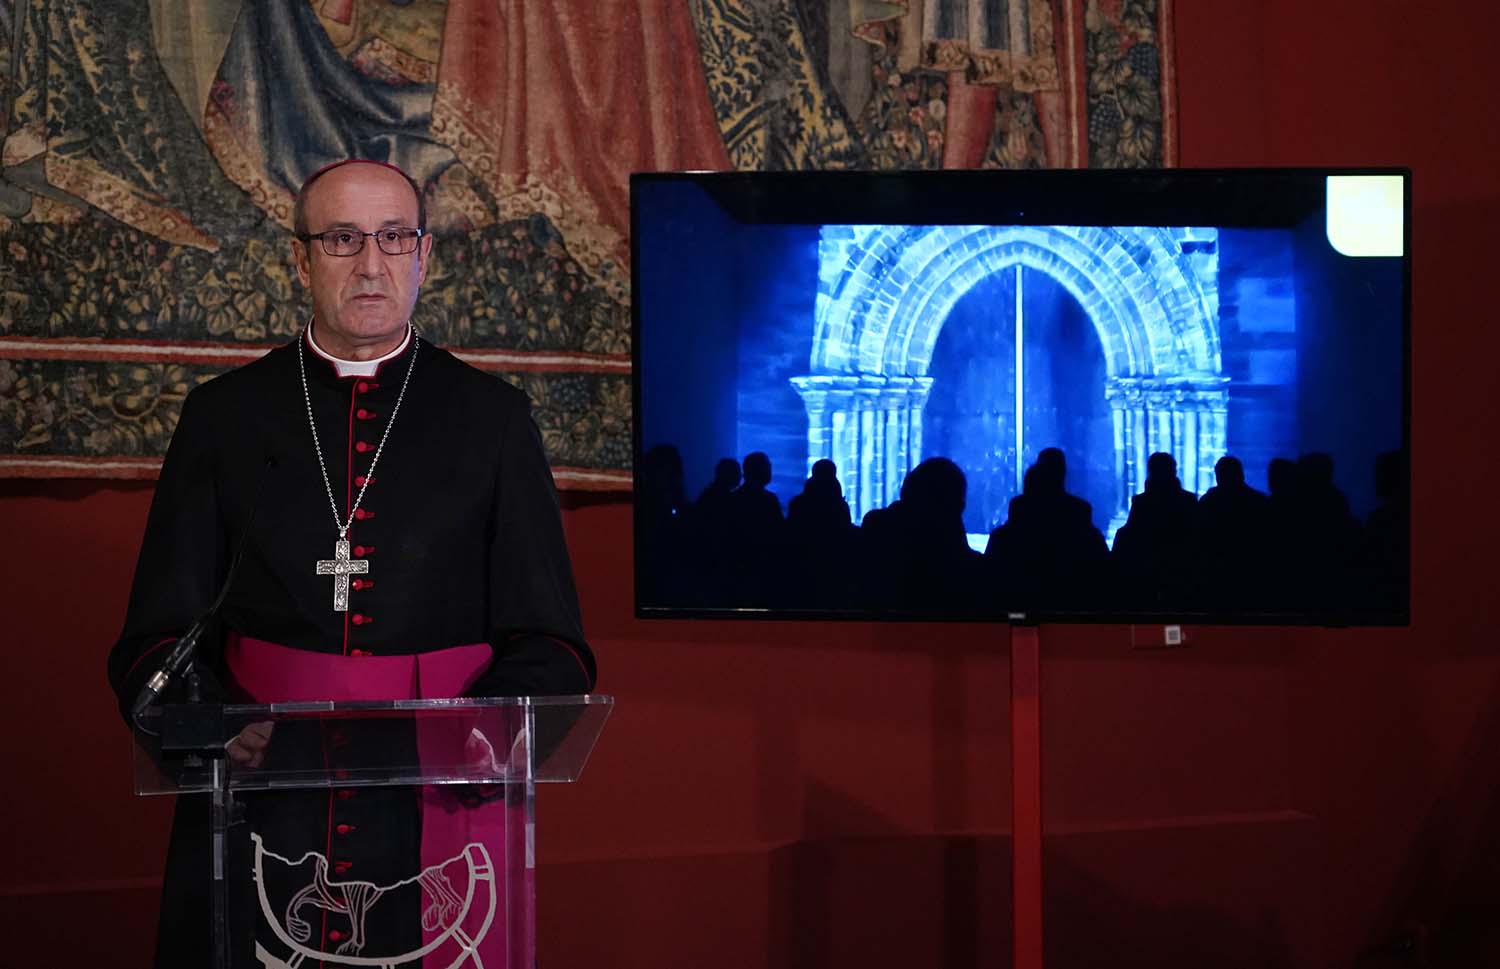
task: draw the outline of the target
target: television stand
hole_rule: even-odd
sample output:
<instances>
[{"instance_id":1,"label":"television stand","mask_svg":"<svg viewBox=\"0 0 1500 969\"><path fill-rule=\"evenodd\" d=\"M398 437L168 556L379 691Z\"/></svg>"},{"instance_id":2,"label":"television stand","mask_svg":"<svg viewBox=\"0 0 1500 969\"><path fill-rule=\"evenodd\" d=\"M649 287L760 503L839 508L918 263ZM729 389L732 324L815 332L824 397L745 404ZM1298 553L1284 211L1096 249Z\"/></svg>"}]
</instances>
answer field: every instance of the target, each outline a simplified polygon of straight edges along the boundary
<instances>
[{"instance_id":1,"label":"television stand","mask_svg":"<svg viewBox=\"0 0 1500 969\"><path fill-rule=\"evenodd\" d=\"M1040 722L1040 694L1039 626L1011 624L1010 629L1010 709L1011 731L1013 969L1042 969L1043 911Z\"/></svg>"}]
</instances>

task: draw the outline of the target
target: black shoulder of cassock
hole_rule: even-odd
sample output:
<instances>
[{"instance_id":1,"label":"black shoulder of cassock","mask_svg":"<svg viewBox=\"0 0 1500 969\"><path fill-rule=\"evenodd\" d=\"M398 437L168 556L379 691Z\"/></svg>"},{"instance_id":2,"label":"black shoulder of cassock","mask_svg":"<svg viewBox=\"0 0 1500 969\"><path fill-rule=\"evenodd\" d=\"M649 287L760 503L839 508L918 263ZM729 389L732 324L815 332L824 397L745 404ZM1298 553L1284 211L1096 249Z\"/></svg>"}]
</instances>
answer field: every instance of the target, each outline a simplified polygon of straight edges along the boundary
<instances>
[{"instance_id":1,"label":"black shoulder of cassock","mask_svg":"<svg viewBox=\"0 0 1500 969\"><path fill-rule=\"evenodd\" d=\"M219 526L215 441L221 433L215 422L216 401L232 383L226 373L191 391L186 397L158 479L134 575L124 626L108 657L106 674L124 713L166 654L165 647L183 633L211 605L228 562L228 551Z\"/></svg>"},{"instance_id":2,"label":"black shoulder of cassock","mask_svg":"<svg viewBox=\"0 0 1500 969\"><path fill-rule=\"evenodd\" d=\"M552 695L586 693L594 688L597 673L593 653L584 636L576 589L565 540L555 484L527 394L503 380L465 364L441 350L443 375L460 383L467 419L498 437L499 450L488 533L490 566L490 624L495 660L467 692L474 696Z\"/></svg>"}]
</instances>

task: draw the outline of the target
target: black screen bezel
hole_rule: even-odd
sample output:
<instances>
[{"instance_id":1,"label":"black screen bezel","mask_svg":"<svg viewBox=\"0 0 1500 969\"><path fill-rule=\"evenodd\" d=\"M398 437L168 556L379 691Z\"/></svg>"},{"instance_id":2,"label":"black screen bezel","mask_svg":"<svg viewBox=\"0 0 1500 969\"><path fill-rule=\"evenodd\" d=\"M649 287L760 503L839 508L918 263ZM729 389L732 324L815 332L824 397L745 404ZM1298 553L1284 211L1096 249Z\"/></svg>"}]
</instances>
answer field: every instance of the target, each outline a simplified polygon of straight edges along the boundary
<instances>
[{"instance_id":1,"label":"black screen bezel","mask_svg":"<svg viewBox=\"0 0 1500 969\"><path fill-rule=\"evenodd\" d=\"M642 323L639 306L639 185L658 182L689 182L700 186L736 220L750 224L1097 225L1229 225L1252 228L1289 226L1325 204L1325 181L1330 175L1394 175L1403 180L1402 361L1401 433L1405 467L1404 493L1410 501L1412 220L1410 167L1372 167L1118 170L988 170L893 172L660 172L631 174L632 344L632 454L635 467L642 457L641 378ZM642 558L632 550L635 616L645 619L732 619L1045 623L1348 626L1400 627L1410 625L1411 586L1408 578L1405 601L1388 610L1185 610L1055 609L974 613L857 609L667 606L640 602ZM635 477L634 529L640 531L639 477ZM1410 574L1410 531L1406 547Z\"/></svg>"}]
</instances>

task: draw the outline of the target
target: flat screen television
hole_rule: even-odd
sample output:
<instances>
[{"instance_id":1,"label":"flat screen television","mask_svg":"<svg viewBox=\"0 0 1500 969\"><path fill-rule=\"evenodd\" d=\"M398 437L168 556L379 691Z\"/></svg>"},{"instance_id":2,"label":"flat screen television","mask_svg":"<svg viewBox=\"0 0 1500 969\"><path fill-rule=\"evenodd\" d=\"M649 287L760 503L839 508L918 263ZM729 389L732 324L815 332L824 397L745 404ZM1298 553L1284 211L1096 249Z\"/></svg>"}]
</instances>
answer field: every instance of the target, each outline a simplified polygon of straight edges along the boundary
<instances>
[{"instance_id":1,"label":"flat screen television","mask_svg":"<svg viewBox=\"0 0 1500 969\"><path fill-rule=\"evenodd\" d=\"M636 606L640 617L900 618L1056 622L1152 622L1392 625L1409 621L1409 483L1410 175L1408 170L1284 170L638 174L632 178Z\"/></svg>"}]
</instances>

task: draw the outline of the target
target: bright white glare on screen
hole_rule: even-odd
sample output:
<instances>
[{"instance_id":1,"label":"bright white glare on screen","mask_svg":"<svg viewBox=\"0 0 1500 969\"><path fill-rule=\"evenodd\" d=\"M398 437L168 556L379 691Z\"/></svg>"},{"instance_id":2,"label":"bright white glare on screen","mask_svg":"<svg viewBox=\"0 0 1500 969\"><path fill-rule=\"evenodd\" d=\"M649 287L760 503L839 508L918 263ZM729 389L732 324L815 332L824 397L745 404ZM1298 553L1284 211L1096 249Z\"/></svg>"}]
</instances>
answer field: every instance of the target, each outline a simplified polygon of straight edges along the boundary
<instances>
[{"instance_id":1,"label":"bright white glare on screen","mask_svg":"<svg viewBox=\"0 0 1500 969\"><path fill-rule=\"evenodd\" d=\"M1336 251L1350 257L1401 257L1404 252L1404 210L1403 179L1402 175L1329 175L1327 179L1327 239Z\"/></svg>"}]
</instances>

